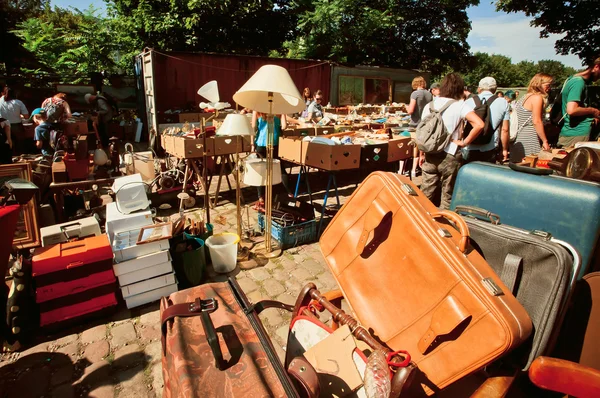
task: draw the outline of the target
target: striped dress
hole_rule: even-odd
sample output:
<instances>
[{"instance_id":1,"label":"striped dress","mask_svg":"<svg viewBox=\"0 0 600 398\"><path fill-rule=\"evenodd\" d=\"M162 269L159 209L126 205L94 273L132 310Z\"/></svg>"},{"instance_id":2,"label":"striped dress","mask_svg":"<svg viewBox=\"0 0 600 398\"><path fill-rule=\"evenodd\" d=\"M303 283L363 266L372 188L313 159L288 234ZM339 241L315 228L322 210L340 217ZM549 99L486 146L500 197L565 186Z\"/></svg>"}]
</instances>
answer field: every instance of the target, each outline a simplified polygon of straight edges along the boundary
<instances>
[{"instance_id":1,"label":"striped dress","mask_svg":"<svg viewBox=\"0 0 600 398\"><path fill-rule=\"evenodd\" d=\"M523 101L518 101L515 105L514 112L517 112L519 124L521 127L525 122L525 126L521 128L514 142L510 146L510 162L515 163L521 162L524 157L528 155L534 154L538 155L541 150L540 140L533 124L532 116L532 112L523 107Z\"/></svg>"}]
</instances>

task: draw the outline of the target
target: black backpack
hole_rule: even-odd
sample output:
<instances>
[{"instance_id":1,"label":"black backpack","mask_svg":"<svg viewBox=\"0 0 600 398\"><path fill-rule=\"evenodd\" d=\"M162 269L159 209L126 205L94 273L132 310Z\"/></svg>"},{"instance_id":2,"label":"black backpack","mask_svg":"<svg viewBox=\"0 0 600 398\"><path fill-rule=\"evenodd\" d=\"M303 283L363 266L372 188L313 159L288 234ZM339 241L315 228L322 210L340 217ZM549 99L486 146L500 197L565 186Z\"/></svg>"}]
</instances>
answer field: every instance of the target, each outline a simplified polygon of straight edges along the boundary
<instances>
[{"instance_id":1,"label":"black backpack","mask_svg":"<svg viewBox=\"0 0 600 398\"><path fill-rule=\"evenodd\" d=\"M555 96L551 109L550 114L550 120L551 124L558 127L562 127L564 124L564 116L562 109L562 100L563 96L562 95L567 82L572 78L570 77L565 80L560 92Z\"/></svg>"},{"instance_id":2,"label":"black backpack","mask_svg":"<svg viewBox=\"0 0 600 398\"><path fill-rule=\"evenodd\" d=\"M490 142L494 134L495 130L492 124L491 112L489 110L490 105L499 97L496 95L491 96L488 100L482 100L478 95L474 95L472 98L475 104L474 113L484 121L484 127L482 131L471 144L484 145ZM472 128L471 124L467 122L464 131L463 136L466 137L471 132Z\"/></svg>"}]
</instances>

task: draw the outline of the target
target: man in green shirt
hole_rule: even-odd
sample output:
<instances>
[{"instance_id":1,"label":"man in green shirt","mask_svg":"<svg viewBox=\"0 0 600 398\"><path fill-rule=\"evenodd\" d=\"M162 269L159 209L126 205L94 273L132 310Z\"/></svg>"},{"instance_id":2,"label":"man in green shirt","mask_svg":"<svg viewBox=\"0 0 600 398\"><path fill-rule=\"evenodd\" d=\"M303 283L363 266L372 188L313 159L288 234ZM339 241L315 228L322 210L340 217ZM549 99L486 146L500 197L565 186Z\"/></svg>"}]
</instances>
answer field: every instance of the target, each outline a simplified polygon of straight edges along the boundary
<instances>
[{"instance_id":1,"label":"man in green shirt","mask_svg":"<svg viewBox=\"0 0 600 398\"><path fill-rule=\"evenodd\" d=\"M575 75L567 80L562 91L562 110L564 117L564 124L561 130L558 142L558 147L569 147L574 146L576 142L588 141L591 129L593 120L600 117L600 110L590 107L586 107L587 85L593 82L600 80L600 57L594 60L586 70Z\"/></svg>"}]
</instances>

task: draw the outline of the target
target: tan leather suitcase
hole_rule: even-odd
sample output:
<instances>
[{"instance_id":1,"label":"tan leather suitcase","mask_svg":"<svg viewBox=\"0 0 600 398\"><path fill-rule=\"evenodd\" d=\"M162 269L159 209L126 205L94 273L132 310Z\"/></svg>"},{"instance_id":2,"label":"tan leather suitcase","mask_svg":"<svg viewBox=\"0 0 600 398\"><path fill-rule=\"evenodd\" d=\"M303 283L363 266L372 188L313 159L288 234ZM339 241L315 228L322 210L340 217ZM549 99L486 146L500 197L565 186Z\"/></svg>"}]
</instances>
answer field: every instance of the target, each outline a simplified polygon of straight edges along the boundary
<instances>
[{"instance_id":1,"label":"tan leather suitcase","mask_svg":"<svg viewBox=\"0 0 600 398\"><path fill-rule=\"evenodd\" d=\"M455 213L438 210L409 179L390 173L376 172L369 175L336 215L320 239L321 250L349 305L362 325L393 350L407 350L418 367L419 372L415 380L430 395L489 364L526 340L532 331L532 323L527 313L479 253L469 245L469 230L463 219Z\"/></svg>"}]
</instances>

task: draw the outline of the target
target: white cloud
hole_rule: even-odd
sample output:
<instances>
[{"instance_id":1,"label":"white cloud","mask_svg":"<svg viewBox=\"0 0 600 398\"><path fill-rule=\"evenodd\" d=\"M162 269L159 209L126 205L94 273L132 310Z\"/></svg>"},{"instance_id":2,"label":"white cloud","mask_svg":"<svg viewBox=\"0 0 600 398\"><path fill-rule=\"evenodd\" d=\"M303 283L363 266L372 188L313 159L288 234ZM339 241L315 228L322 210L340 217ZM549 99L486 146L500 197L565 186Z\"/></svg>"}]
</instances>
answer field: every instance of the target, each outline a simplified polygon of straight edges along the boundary
<instances>
[{"instance_id":1,"label":"white cloud","mask_svg":"<svg viewBox=\"0 0 600 398\"><path fill-rule=\"evenodd\" d=\"M471 47L472 52L484 52L505 55L511 58L514 63L525 60L536 61L544 59L550 59L560 61L567 66L571 66L577 69L581 69L581 62L577 56L572 55L564 56L555 54L554 42L562 37L558 35L552 35L543 39L539 37L540 28L530 27L528 18L512 15L503 15L498 17L488 18L472 18L472 29L467 40Z\"/></svg>"}]
</instances>

